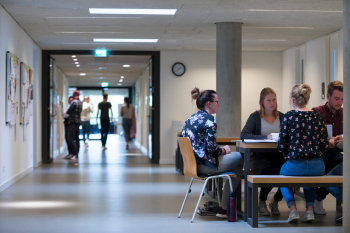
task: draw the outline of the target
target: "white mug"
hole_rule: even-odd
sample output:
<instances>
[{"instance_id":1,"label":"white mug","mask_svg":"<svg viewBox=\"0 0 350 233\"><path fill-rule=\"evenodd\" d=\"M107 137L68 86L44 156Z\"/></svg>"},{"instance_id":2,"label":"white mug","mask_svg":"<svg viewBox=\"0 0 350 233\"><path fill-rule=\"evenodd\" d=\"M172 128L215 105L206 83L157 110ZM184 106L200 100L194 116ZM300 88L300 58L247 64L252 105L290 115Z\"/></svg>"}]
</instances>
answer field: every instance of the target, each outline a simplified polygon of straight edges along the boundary
<instances>
[{"instance_id":1,"label":"white mug","mask_svg":"<svg viewBox=\"0 0 350 233\"><path fill-rule=\"evenodd\" d=\"M277 141L278 141L279 133L271 133L270 136L271 139Z\"/></svg>"}]
</instances>

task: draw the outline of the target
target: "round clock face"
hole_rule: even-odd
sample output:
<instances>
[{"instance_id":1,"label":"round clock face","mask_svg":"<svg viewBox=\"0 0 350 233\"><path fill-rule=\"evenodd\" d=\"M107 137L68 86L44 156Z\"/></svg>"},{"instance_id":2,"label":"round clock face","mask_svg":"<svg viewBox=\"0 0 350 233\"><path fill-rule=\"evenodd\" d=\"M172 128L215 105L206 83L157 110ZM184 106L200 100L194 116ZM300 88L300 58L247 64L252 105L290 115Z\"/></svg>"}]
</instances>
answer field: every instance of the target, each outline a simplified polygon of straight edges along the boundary
<instances>
[{"instance_id":1,"label":"round clock face","mask_svg":"<svg viewBox=\"0 0 350 233\"><path fill-rule=\"evenodd\" d=\"M185 73L186 69L184 64L177 62L179 63L175 63L172 67L172 70L173 74L177 76L181 76Z\"/></svg>"}]
</instances>

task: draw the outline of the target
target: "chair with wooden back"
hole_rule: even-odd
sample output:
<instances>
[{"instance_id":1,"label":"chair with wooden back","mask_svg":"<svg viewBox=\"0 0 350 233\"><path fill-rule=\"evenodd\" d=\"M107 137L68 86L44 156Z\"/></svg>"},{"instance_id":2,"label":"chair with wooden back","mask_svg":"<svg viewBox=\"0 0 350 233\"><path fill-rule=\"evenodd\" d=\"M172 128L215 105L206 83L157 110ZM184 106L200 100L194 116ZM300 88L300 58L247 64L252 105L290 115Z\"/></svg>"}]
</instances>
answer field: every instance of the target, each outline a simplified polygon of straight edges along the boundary
<instances>
[{"instance_id":1,"label":"chair with wooden back","mask_svg":"<svg viewBox=\"0 0 350 233\"><path fill-rule=\"evenodd\" d=\"M191 222L193 223L195 216L206 186L209 180L213 179L215 183L215 188L218 183L217 179L220 178L225 178L230 179L231 177L233 178L237 178L237 176L233 173L232 172L219 174L206 177L199 177L197 174L197 165L190 139L187 137L178 137L178 140L181 153L183 158L184 166L184 175L192 178L183 203L178 217L180 218L187 199L188 195L191 191L191 187L194 180L203 181L204 183L202 190L200 194L198 202L192 217ZM216 187L219 204L220 202L219 189L217 188ZM229 181L231 193L233 191L231 181L230 183Z\"/></svg>"}]
</instances>

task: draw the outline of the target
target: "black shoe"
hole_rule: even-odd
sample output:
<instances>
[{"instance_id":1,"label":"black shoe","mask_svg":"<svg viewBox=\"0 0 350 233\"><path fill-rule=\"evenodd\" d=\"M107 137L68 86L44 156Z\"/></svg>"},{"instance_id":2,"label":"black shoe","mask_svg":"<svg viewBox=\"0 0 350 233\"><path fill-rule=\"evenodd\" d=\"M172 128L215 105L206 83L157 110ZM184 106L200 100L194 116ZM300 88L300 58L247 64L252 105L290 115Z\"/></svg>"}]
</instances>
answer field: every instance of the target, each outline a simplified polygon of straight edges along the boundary
<instances>
[{"instance_id":1,"label":"black shoe","mask_svg":"<svg viewBox=\"0 0 350 233\"><path fill-rule=\"evenodd\" d=\"M335 222L340 223L342 223L343 218L341 214L340 216L335 219Z\"/></svg>"}]
</instances>

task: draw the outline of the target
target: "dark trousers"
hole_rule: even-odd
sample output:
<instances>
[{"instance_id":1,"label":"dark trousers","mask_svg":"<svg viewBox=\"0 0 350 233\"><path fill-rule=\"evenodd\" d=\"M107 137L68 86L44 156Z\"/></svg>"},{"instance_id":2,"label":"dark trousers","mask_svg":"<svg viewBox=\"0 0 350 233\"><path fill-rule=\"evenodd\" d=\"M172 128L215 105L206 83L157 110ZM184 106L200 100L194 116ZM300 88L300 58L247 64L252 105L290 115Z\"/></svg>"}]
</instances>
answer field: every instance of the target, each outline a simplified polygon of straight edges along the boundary
<instances>
[{"instance_id":1,"label":"dark trousers","mask_svg":"<svg viewBox=\"0 0 350 233\"><path fill-rule=\"evenodd\" d=\"M80 147L79 142L79 128L80 124L76 123L70 123L68 129L69 134L68 135L68 143L71 148L72 151L71 154L75 155L78 157Z\"/></svg>"},{"instance_id":2,"label":"dark trousers","mask_svg":"<svg viewBox=\"0 0 350 233\"><path fill-rule=\"evenodd\" d=\"M101 120L101 136L102 146L105 146L106 144L108 134L110 125L110 121L108 120Z\"/></svg>"},{"instance_id":3,"label":"dark trousers","mask_svg":"<svg viewBox=\"0 0 350 233\"><path fill-rule=\"evenodd\" d=\"M343 162L343 154L339 153L334 153L330 154L325 154L324 159L323 159L326 169L326 171L330 171L336 166L342 162ZM320 201L324 200L329 193L329 191L324 187L319 187L317 188L316 189L316 198L319 202Z\"/></svg>"},{"instance_id":4,"label":"dark trousers","mask_svg":"<svg viewBox=\"0 0 350 233\"><path fill-rule=\"evenodd\" d=\"M285 162L285 160L282 154L280 153L253 153L251 156L251 168L253 172L259 175L279 175L282 166ZM266 201L268 196L268 195L272 189L272 187L268 187L264 188L261 188L260 193L259 200L262 201ZM277 201L277 202L282 200L283 196L279 187L276 193L273 198Z\"/></svg>"},{"instance_id":5,"label":"dark trousers","mask_svg":"<svg viewBox=\"0 0 350 233\"><path fill-rule=\"evenodd\" d=\"M69 155L70 154L72 154L72 149L69 143L68 142L69 138L68 140L69 130L69 120L67 119L64 120L65 136L65 138L67 145Z\"/></svg>"},{"instance_id":6,"label":"dark trousers","mask_svg":"<svg viewBox=\"0 0 350 233\"><path fill-rule=\"evenodd\" d=\"M89 139L90 131L90 121L82 121L82 128L83 140L85 141L85 134L87 134L87 138L86 139Z\"/></svg>"}]
</instances>

